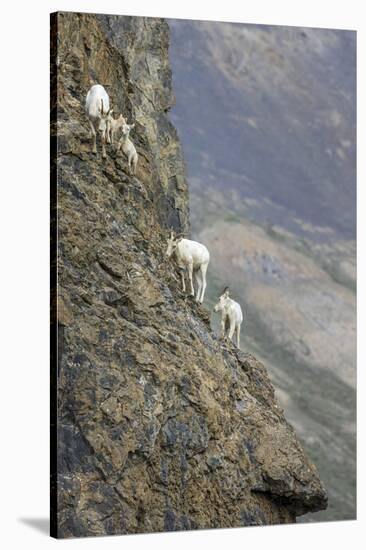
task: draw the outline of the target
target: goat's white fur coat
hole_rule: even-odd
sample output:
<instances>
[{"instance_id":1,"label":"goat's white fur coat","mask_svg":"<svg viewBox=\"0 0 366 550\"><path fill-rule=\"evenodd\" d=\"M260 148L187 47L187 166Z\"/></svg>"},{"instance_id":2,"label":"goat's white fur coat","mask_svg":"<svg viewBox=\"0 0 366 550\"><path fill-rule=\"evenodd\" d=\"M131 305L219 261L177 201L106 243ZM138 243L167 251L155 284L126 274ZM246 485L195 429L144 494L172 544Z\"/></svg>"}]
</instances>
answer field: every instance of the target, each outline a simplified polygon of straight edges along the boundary
<instances>
[{"instance_id":1,"label":"goat's white fur coat","mask_svg":"<svg viewBox=\"0 0 366 550\"><path fill-rule=\"evenodd\" d=\"M242 310L240 304L233 300L229 296L229 291L226 289L219 299L218 303L215 305L214 310L216 312L221 311L221 337L225 339L226 323L229 322L229 327L228 338L231 340L233 337L234 331L236 331L237 343L237 347L240 348L240 334L241 324L243 320L243 315Z\"/></svg>"},{"instance_id":2,"label":"goat's white fur coat","mask_svg":"<svg viewBox=\"0 0 366 550\"><path fill-rule=\"evenodd\" d=\"M96 142L96 133L100 131L102 143L102 155L104 159L106 156L105 144L107 131L107 121L110 108L109 103L109 97L103 86L96 84L91 87L86 96L86 104L85 106L90 125L93 144L92 152L97 153Z\"/></svg>"},{"instance_id":3,"label":"goat's white fur coat","mask_svg":"<svg viewBox=\"0 0 366 550\"><path fill-rule=\"evenodd\" d=\"M174 255L178 264L181 268L182 289L185 293L186 288L185 283L185 270L187 270L190 284L191 294L193 297L195 294L193 284L193 273L194 273L197 285L196 301L203 303L205 291L207 286L206 275L210 257L209 251L203 244L184 238L177 238L172 232L168 241L168 245L166 253L168 257Z\"/></svg>"}]
</instances>

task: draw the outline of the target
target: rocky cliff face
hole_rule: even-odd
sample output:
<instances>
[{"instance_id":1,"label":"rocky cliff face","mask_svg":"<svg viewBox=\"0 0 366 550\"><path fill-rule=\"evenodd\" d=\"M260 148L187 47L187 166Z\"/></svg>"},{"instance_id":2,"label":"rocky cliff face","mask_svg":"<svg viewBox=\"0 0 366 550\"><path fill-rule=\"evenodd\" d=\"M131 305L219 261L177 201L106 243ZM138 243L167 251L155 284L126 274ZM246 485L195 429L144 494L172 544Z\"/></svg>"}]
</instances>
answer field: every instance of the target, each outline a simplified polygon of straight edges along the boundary
<instances>
[{"instance_id":1,"label":"rocky cliff face","mask_svg":"<svg viewBox=\"0 0 366 550\"><path fill-rule=\"evenodd\" d=\"M166 113L174 102L168 54L169 32L164 20L63 13L53 17L52 46L57 46L52 83L58 90L52 108L59 121L51 126L54 140L57 132L58 266L57 472L52 472L53 491L52 523L54 536L64 537L269 524L294 522L297 515L325 508L327 497L314 466L307 458L277 402L264 366L250 355L218 341L210 327L208 312L181 293L175 267L163 257L168 227L189 231L188 192L180 144ZM125 160L109 146L107 160L91 155L88 122L84 114L84 101L87 90L94 81L106 86L114 108L137 123L133 138L140 158L136 177L129 177Z\"/></svg>"}]
</instances>

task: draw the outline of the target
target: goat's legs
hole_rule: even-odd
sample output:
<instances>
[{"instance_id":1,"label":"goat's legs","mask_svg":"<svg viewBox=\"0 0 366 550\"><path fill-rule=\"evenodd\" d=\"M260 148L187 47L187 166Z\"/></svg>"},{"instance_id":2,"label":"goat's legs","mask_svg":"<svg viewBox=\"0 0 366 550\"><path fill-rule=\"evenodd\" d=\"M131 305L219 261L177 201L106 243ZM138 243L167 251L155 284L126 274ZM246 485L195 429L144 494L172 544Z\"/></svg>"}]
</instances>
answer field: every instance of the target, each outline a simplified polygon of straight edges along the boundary
<instances>
[{"instance_id":1,"label":"goat's legs","mask_svg":"<svg viewBox=\"0 0 366 550\"><path fill-rule=\"evenodd\" d=\"M92 146L92 151L95 155L97 153L96 142L96 132L93 124L91 120L89 120L91 131L91 136L93 145Z\"/></svg>"},{"instance_id":2,"label":"goat's legs","mask_svg":"<svg viewBox=\"0 0 366 550\"><path fill-rule=\"evenodd\" d=\"M185 278L185 274L183 269L182 268L181 273L182 287L182 291L184 292L186 291Z\"/></svg>"},{"instance_id":3,"label":"goat's legs","mask_svg":"<svg viewBox=\"0 0 366 550\"><path fill-rule=\"evenodd\" d=\"M223 315L221 319L221 338L224 339L225 337L225 332L226 320L226 316Z\"/></svg>"},{"instance_id":4,"label":"goat's legs","mask_svg":"<svg viewBox=\"0 0 366 550\"><path fill-rule=\"evenodd\" d=\"M236 326L236 331L237 343L237 347L240 348L240 335L241 323L238 323Z\"/></svg>"},{"instance_id":5,"label":"goat's legs","mask_svg":"<svg viewBox=\"0 0 366 550\"><path fill-rule=\"evenodd\" d=\"M134 160L132 156L128 156L128 161L129 173L130 175L134 175L135 173L135 169Z\"/></svg>"},{"instance_id":6,"label":"goat's legs","mask_svg":"<svg viewBox=\"0 0 366 550\"><path fill-rule=\"evenodd\" d=\"M208 264L201 264L200 271L201 269L202 283L202 290L201 294L200 299L199 301L202 303L204 299L204 296L207 285L206 278L206 271L207 273Z\"/></svg>"},{"instance_id":7,"label":"goat's legs","mask_svg":"<svg viewBox=\"0 0 366 550\"><path fill-rule=\"evenodd\" d=\"M137 163L137 157L135 156L132 161L133 171L133 175L137 174L136 173Z\"/></svg>"},{"instance_id":8,"label":"goat's legs","mask_svg":"<svg viewBox=\"0 0 366 550\"><path fill-rule=\"evenodd\" d=\"M229 340L232 340L235 328L235 322L231 320L230 319L230 323L229 336L228 334Z\"/></svg>"},{"instance_id":9,"label":"goat's legs","mask_svg":"<svg viewBox=\"0 0 366 550\"><path fill-rule=\"evenodd\" d=\"M188 264L188 272L190 284L191 290L191 296L194 296L193 278L193 263L189 263L191 264Z\"/></svg>"},{"instance_id":10,"label":"goat's legs","mask_svg":"<svg viewBox=\"0 0 366 550\"><path fill-rule=\"evenodd\" d=\"M111 144L111 127L109 122L107 120L106 127L106 142L107 144Z\"/></svg>"},{"instance_id":11,"label":"goat's legs","mask_svg":"<svg viewBox=\"0 0 366 550\"><path fill-rule=\"evenodd\" d=\"M200 301L202 286L202 281L201 274L199 270L198 270L196 271L195 272L195 279L197 283L196 301L198 302Z\"/></svg>"},{"instance_id":12,"label":"goat's legs","mask_svg":"<svg viewBox=\"0 0 366 550\"><path fill-rule=\"evenodd\" d=\"M106 158L107 155L106 154L105 144L106 140L106 132L105 130L101 132L102 150L102 158Z\"/></svg>"}]
</instances>

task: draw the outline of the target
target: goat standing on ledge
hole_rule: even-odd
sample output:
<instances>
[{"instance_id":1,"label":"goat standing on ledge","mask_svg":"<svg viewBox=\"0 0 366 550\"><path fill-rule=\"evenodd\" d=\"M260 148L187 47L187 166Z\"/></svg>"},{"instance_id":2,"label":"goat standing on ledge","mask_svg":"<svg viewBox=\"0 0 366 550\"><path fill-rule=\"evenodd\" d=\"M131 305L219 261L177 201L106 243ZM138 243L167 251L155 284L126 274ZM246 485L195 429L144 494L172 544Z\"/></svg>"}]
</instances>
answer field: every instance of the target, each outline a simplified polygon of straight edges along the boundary
<instances>
[{"instance_id":1,"label":"goat standing on ledge","mask_svg":"<svg viewBox=\"0 0 366 550\"><path fill-rule=\"evenodd\" d=\"M210 258L210 255L207 249L203 244L177 236L172 230L168 243L166 254L169 258L174 255L178 264L181 269L182 287L183 292L186 291L184 270L187 269L191 288L191 296L195 296L193 284L193 271L198 287L196 297L196 301L202 303L204 299L205 290L207 285L206 280L206 274Z\"/></svg>"},{"instance_id":2,"label":"goat standing on ledge","mask_svg":"<svg viewBox=\"0 0 366 550\"><path fill-rule=\"evenodd\" d=\"M222 311L221 324L221 337L225 338L226 323L229 321L229 331L228 336L231 341L232 338L235 330L236 330L237 342L237 347L240 348L240 332L241 324L243 320L243 316L241 306L236 302L229 297L229 290L227 286L223 293L220 297L218 303L214 307L215 312Z\"/></svg>"},{"instance_id":3,"label":"goat standing on ledge","mask_svg":"<svg viewBox=\"0 0 366 550\"><path fill-rule=\"evenodd\" d=\"M113 109L109 112L108 116L107 127L107 142L112 144L113 146L114 142L114 139L116 132L126 124L126 121L122 114L116 119L112 118Z\"/></svg>"},{"instance_id":4,"label":"goat standing on ledge","mask_svg":"<svg viewBox=\"0 0 366 550\"><path fill-rule=\"evenodd\" d=\"M88 92L86 98L86 113L88 117L91 129L91 134L93 141L92 153L97 154L96 139L96 132L100 132L102 144L102 157L106 158L105 144L107 131L107 122L110 108L109 105L109 97L103 86L98 84L92 86Z\"/></svg>"},{"instance_id":5,"label":"goat standing on ledge","mask_svg":"<svg viewBox=\"0 0 366 550\"><path fill-rule=\"evenodd\" d=\"M138 159L138 155L135 147L132 141L130 140L129 135L130 131L135 127L135 124L128 125L127 123L122 126L122 136L119 141L117 149L117 153L121 147L124 154L128 160L128 164L130 175L136 175L136 170Z\"/></svg>"}]
</instances>

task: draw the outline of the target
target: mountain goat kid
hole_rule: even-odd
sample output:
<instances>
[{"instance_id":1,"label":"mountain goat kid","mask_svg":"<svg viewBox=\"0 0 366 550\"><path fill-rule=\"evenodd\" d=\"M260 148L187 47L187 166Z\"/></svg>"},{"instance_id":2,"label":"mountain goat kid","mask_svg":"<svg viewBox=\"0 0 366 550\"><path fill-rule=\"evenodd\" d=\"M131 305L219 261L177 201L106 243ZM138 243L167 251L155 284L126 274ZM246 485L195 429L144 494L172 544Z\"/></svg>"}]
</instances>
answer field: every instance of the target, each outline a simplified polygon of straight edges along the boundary
<instances>
[{"instance_id":1,"label":"mountain goat kid","mask_svg":"<svg viewBox=\"0 0 366 550\"><path fill-rule=\"evenodd\" d=\"M206 274L210 258L209 252L203 244L178 236L172 231L168 240L166 256L170 258L173 254L181 270L182 288L183 292L186 291L184 270L187 269L191 288L191 296L195 296L193 284L193 272L195 277L198 287L196 297L196 301L202 303L204 299L205 290L207 285L206 280Z\"/></svg>"},{"instance_id":2,"label":"mountain goat kid","mask_svg":"<svg viewBox=\"0 0 366 550\"><path fill-rule=\"evenodd\" d=\"M138 155L135 147L132 141L130 140L129 135L130 131L135 127L135 124L128 125L127 123L122 126L122 136L119 141L117 149L117 153L122 147L122 151L128 160L128 164L130 175L136 175L136 170L138 159Z\"/></svg>"},{"instance_id":3,"label":"mountain goat kid","mask_svg":"<svg viewBox=\"0 0 366 550\"><path fill-rule=\"evenodd\" d=\"M88 92L86 98L86 104L85 106L91 129L91 133L93 141L93 146L92 151L95 155L97 153L96 140L96 132L101 133L102 149L102 157L106 159L105 140L106 142L107 124L108 116L110 108L109 105L109 97L103 86L98 84L92 86Z\"/></svg>"},{"instance_id":4,"label":"mountain goat kid","mask_svg":"<svg viewBox=\"0 0 366 550\"><path fill-rule=\"evenodd\" d=\"M226 323L229 322L229 329L228 338L231 340L233 336L235 330L236 330L237 342L237 347L240 348L240 332L241 324L243 320L243 316L241 306L236 302L229 297L229 289L225 288L224 292L220 297L218 303L214 307L215 312L222 311L221 324L221 337L225 338Z\"/></svg>"},{"instance_id":5,"label":"mountain goat kid","mask_svg":"<svg viewBox=\"0 0 366 550\"><path fill-rule=\"evenodd\" d=\"M113 109L109 111L107 123L107 142L111 143L113 146L114 142L114 139L116 132L126 124L126 121L122 114L116 119L114 119L112 115L113 111Z\"/></svg>"}]
</instances>

